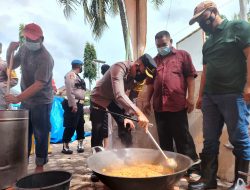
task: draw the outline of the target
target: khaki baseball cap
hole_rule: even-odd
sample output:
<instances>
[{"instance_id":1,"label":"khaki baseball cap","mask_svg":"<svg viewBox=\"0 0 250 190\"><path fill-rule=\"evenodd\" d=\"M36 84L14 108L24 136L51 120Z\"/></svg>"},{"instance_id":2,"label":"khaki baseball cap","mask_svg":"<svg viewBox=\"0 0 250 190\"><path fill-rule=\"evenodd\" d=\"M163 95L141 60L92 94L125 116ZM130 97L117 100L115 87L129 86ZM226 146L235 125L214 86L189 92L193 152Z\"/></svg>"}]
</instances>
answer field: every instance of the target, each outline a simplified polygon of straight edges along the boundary
<instances>
[{"instance_id":1,"label":"khaki baseball cap","mask_svg":"<svg viewBox=\"0 0 250 190\"><path fill-rule=\"evenodd\" d=\"M191 25L195 23L199 18L200 15L201 17L202 13L204 13L207 9L212 8L217 8L216 4L212 1L208 0L206 1L204 1L197 5L195 9L194 10L194 14L193 18L189 21L189 25Z\"/></svg>"}]
</instances>

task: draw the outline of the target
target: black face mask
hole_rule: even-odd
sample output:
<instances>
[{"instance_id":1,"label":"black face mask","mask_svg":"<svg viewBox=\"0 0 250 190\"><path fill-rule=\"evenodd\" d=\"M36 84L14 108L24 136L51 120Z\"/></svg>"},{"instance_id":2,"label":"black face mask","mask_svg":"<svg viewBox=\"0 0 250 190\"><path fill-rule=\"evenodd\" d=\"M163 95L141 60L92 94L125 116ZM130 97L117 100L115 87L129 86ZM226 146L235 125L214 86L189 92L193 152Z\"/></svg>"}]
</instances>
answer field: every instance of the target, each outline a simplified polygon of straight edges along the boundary
<instances>
[{"instance_id":1,"label":"black face mask","mask_svg":"<svg viewBox=\"0 0 250 190\"><path fill-rule=\"evenodd\" d=\"M142 81L146 78L146 74L144 73L140 74L136 74L135 79L137 82L141 82Z\"/></svg>"},{"instance_id":2,"label":"black face mask","mask_svg":"<svg viewBox=\"0 0 250 190\"><path fill-rule=\"evenodd\" d=\"M83 70L81 66L79 73L82 73Z\"/></svg>"},{"instance_id":3,"label":"black face mask","mask_svg":"<svg viewBox=\"0 0 250 190\"><path fill-rule=\"evenodd\" d=\"M208 33L212 33L213 31L213 23L215 19L215 18L216 17L211 15L212 13L211 11L211 13L208 19L200 21L199 24L199 25L203 30L204 32Z\"/></svg>"},{"instance_id":4,"label":"black face mask","mask_svg":"<svg viewBox=\"0 0 250 190\"><path fill-rule=\"evenodd\" d=\"M136 75L134 79L138 82L139 82L143 81L146 77L147 76L146 73L141 73L139 66L137 66L136 71Z\"/></svg>"}]
</instances>

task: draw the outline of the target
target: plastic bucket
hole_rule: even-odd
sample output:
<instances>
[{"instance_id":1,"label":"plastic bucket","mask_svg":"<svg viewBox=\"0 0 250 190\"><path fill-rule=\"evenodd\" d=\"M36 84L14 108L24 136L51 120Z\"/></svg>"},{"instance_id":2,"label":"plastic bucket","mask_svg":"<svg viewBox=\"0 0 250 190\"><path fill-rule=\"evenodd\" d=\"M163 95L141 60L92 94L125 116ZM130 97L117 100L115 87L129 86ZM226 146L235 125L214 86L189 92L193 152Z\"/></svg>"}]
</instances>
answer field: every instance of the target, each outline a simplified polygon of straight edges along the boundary
<instances>
[{"instance_id":1,"label":"plastic bucket","mask_svg":"<svg viewBox=\"0 0 250 190\"><path fill-rule=\"evenodd\" d=\"M70 182L72 178L72 174L68 172L64 171L47 171L45 172L37 173L29 175L20 179L16 184L16 189L21 190L28 190L26 189L33 190L69 190L70 184Z\"/></svg>"}]
</instances>

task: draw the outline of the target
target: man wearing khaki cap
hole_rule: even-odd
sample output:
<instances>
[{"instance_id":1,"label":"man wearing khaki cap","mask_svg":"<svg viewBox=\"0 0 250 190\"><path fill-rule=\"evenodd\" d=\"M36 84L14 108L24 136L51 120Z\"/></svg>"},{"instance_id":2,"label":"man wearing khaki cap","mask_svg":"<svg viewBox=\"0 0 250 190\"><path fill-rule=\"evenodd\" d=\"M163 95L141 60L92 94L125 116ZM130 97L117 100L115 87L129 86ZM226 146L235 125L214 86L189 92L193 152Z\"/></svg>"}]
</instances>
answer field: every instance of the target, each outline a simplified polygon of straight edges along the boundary
<instances>
[{"instance_id":1,"label":"man wearing khaki cap","mask_svg":"<svg viewBox=\"0 0 250 190\"><path fill-rule=\"evenodd\" d=\"M247 177L239 174L238 171L248 172L250 156L250 144L248 132L248 127L249 123L248 119L250 112L250 32L250 24L244 21L229 21L221 18L215 4L211 1L204 1L195 8L193 17L189 23L190 25L197 22L204 31L211 34L203 46L203 69L198 100L196 105L197 109L201 108L203 115L203 128L204 146L200 157L202 161L201 165L202 173L201 179L196 182L189 184L189 189L213 189L217 187L216 176L218 168L219 139L221 135L224 124L226 124L230 141L234 147L233 153L235 156L235 179L234 183L229 190L235 189L235 185L238 178L242 178L247 184Z\"/></svg>"}]
</instances>

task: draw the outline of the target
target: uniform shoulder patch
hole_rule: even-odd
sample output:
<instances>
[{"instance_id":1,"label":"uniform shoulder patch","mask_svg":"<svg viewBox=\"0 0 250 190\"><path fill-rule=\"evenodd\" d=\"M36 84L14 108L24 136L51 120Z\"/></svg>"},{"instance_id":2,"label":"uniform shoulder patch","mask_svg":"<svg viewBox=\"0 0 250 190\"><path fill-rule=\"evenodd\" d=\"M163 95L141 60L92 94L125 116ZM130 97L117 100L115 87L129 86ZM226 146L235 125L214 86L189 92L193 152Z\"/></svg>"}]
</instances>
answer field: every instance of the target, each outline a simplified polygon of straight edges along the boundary
<instances>
[{"instance_id":1,"label":"uniform shoulder patch","mask_svg":"<svg viewBox=\"0 0 250 190\"><path fill-rule=\"evenodd\" d=\"M75 79L75 75L72 71L70 74L69 72L68 78L71 79Z\"/></svg>"}]
</instances>

